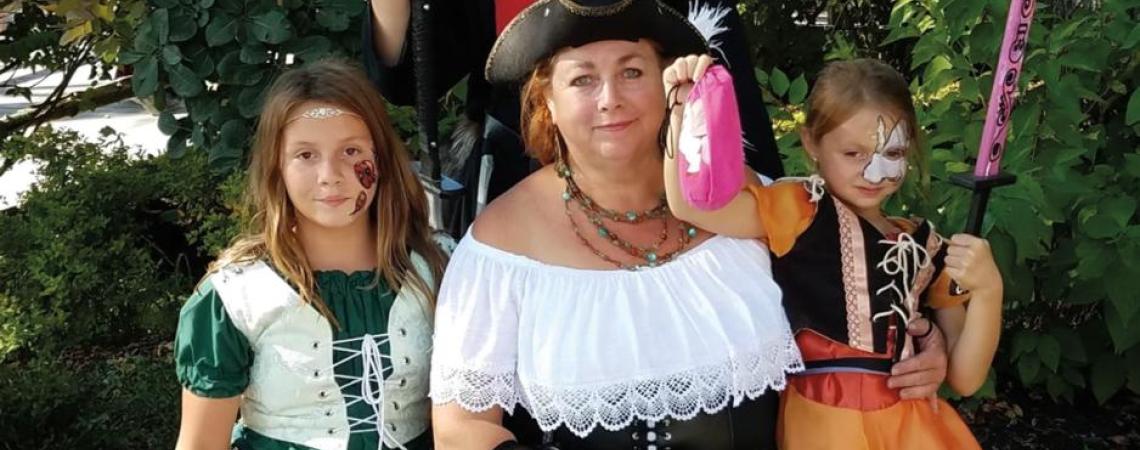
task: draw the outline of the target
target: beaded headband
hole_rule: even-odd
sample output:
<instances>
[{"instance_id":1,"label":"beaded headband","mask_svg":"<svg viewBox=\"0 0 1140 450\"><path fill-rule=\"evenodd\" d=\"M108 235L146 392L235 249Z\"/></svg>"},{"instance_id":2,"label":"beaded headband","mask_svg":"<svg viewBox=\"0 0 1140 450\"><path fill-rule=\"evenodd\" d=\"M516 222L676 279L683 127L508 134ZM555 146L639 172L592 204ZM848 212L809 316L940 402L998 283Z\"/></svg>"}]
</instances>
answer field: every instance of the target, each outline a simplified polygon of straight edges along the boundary
<instances>
[{"instance_id":1,"label":"beaded headband","mask_svg":"<svg viewBox=\"0 0 1140 450\"><path fill-rule=\"evenodd\" d=\"M305 111L299 115L293 117L287 120L286 124L303 118L321 120L336 117L343 115L350 115L358 118L362 118L358 114L333 107L321 106L323 107L315 107Z\"/></svg>"}]
</instances>

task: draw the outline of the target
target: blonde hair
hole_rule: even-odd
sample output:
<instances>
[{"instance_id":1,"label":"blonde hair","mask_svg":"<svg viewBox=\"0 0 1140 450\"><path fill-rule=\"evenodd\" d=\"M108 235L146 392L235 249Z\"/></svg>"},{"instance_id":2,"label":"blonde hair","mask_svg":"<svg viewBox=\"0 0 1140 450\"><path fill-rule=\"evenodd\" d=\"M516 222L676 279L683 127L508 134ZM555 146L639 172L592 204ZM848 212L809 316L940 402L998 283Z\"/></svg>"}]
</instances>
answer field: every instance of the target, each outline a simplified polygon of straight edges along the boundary
<instances>
[{"instance_id":1,"label":"blonde hair","mask_svg":"<svg viewBox=\"0 0 1140 450\"><path fill-rule=\"evenodd\" d=\"M878 60L870 59L856 59L828 63L819 74L808 100L805 128L812 141L818 142L822 137L854 116L861 108L878 107L897 113L911 131L911 148L907 149L907 158L918 174L920 180L925 179L925 155L922 150L921 136L912 99L906 82L902 75L892 67Z\"/></svg>"},{"instance_id":2,"label":"blonde hair","mask_svg":"<svg viewBox=\"0 0 1140 450\"><path fill-rule=\"evenodd\" d=\"M312 305L336 327L336 319L316 291L313 271L294 229L296 212L287 195L279 164L282 133L295 108L306 102L315 101L335 106L358 115L368 127L374 143L378 177L376 194L367 211L376 235L376 277L382 277L393 290L398 291L406 284L418 290L431 305L443 270L445 257L436 244L428 220L427 198L418 178L412 171L409 157L388 116L384 101L359 68L337 60L323 60L306 66L287 71L276 80L268 91L255 133L242 210L244 230L210 267L211 273L228 264L266 259L297 290L303 301ZM428 263L432 278L427 280L415 270L410 252L416 252Z\"/></svg>"}]
</instances>

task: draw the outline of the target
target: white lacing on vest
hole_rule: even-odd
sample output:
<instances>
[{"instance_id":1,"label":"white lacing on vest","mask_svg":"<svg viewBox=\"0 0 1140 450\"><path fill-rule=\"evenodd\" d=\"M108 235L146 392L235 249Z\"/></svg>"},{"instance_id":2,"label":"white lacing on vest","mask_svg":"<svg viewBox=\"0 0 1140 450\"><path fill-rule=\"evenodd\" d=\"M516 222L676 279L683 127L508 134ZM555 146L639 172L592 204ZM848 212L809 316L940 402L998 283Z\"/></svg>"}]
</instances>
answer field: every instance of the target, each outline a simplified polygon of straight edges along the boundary
<instances>
[{"instance_id":1,"label":"white lacing on vest","mask_svg":"<svg viewBox=\"0 0 1140 450\"><path fill-rule=\"evenodd\" d=\"M348 417L349 433L370 433L374 431L380 436L380 445L378 449L382 448L386 435L391 443L401 450L407 450L384 429L384 377L385 359L391 364L391 356L381 352L380 347L389 342L389 334L365 334L359 337L333 341L334 350L348 353L349 355L334 363L330 370L338 366L349 362L358 357L361 358L363 370L360 376L334 374L342 388L342 392L346 401L346 408L361 402L368 404L373 410L373 415L362 418ZM360 383L361 395L357 396L343 393L344 388Z\"/></svg>"},{"instance_id":2,"label":"white lacing on vest","mask_svg":"<svg viewBox=\"0 0 1140 450\"><path fill-rule=\"evenodd\" d=\"M892 277L891 283L879 289L875 295L893 291L897 300L891 303L891 310L878 313L871 318L874 321L897 314L907 324L918 318L917 309L918 305L913 290L914 283L920 270L931 264L931 257L925 247L914 240L913 236L907 233L900 233L897 240L884 239L878 243L890 245L884 259L875 266ZM892 278L899 275L902 279L902 287L898 286L897 282Z\"/></svg>"}]
</instances>

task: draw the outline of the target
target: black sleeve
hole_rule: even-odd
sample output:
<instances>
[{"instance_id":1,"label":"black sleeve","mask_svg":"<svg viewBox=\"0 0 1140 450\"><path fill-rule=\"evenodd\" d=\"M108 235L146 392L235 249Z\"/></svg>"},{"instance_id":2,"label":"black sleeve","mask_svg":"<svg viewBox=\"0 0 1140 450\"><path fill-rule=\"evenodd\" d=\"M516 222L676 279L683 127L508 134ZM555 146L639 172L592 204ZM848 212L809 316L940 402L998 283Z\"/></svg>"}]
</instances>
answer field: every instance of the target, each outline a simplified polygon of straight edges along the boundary
<instances>
[{"instance_id":1,"label":"black sleeve","mask_svg":"<svg viewBox=\"0 0 1140 450\"><path fill-rule=\"evenodd\" d=\"M729 63L729 70L733 78L745 139L750 145L745 152L747 164L754 170L773 179L783 177L784 173L773 131L760 88L755 79L754 64L749 53L743 23L735 7L736 1L726 1L731 10L725 20L728 29L721 36L721 49Z\"/></svg>"},{"instance_id":2,"label":"black sleeve","mask_svg":"<svg viewBox=\"0 0 1140 450\"><path fill-rule=\"evenodd\" d=\"M433 17L434 40L433 45L436 54L434 60L433 75L434 91L442 95L468 73L471 63L469 59L473 52L468 19L464 18L466 9L458 6L451 2L434 2L439 7ZM415 80L413 66L412 26L409 24L402 52L396 65L388 66L381 60L374 46L374 27L371 2L365 2L368 4L362 27L362 62L367 75L387 101L400 105L415 105Z\"/></svg>"}]
</instances>

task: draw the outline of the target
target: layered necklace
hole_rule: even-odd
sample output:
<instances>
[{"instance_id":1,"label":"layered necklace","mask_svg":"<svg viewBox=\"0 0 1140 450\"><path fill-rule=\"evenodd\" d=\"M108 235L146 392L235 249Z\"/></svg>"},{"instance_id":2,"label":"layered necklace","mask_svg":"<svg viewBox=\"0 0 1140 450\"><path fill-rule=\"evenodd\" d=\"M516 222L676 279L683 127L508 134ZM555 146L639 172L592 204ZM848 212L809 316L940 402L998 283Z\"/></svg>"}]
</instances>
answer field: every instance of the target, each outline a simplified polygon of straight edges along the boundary
<instances>
[{"instance_id":1,"label":"layered necklace","mask_svg":"<svg viewBox=\"0 0 1140 450\"><path fill-rule=\"evenodd\" d=\"M623 213L603 207L582 191L576 183L569 168L565 163L559 162L556 169L560 178L566 181L566 189L562 195L566 214L576 235L583 244L601 259L619 268L632 271L659 266L672 260L686 248L697 235L697 229L688 223L681 221L679 225L678 247L674 251L662 252L660 247L668 241L670 215L666 198L662 195L657 206L645 211L628 211ZM571 207L572 202L576 203L586 216L587 220L595 229L598 236L631 256L642 259L645 263L633 264L626 264L612 258L594 246L582 233L572 214ZM637 245L620 237L612 228L606 226L607 221L613 223L640 224L652 220L660 220L661 231L653 245L645 246Z\"/></svg>"}]
</instances>

